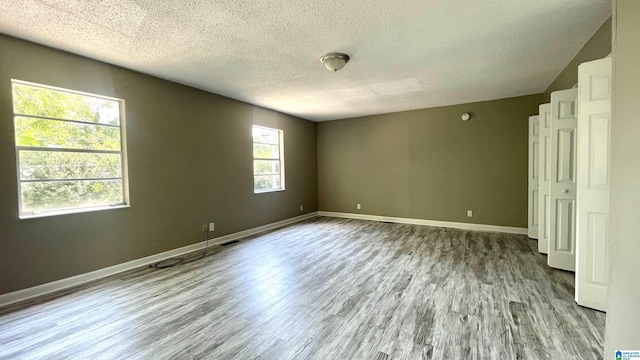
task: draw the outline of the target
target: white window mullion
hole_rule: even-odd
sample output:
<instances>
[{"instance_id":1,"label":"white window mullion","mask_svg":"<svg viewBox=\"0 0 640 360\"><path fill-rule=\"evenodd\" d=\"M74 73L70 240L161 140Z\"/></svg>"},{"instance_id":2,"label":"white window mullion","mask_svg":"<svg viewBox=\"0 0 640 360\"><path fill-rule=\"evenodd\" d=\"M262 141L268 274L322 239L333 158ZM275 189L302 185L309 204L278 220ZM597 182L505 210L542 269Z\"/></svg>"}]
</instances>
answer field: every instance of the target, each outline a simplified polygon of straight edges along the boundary
<instances>
[{"instance_id":1,"label":"white window mullion","mask_svg":"<svg viewBox=\"0 0 640 360\"><path fill-rule=\"evenodd\" d=\"M55 179L33 180L19 180L23 183L36 183L57 182L66 182L89 181L105 181L122 180L122 178L120 177L110 177L106 178L73 178Z\"/></svg>"},{"instance_id":2,"label":"white window mullion","mask_svg":"<svg viewBox=\"0 0 640 360\"><path fill-rule=\"evenodd\" d=\"M112 124L101 123L89 121L75 120L65 119L52 117L32 115L20 114L15 113L13 117L27 118L47 120L58 121L60 122L71 123L86 125L91 125L107 127L120 128L120 125Z\"/></svg>"},{"instance_id":3,"label":"white window mullion","mask_svg":"<svg viewBox=\"0 0 640 360\"><path fill-rule=\"evenodd\" d=\"M120 154L123 152L116 150L94 150L86 149L64 148L42 147L32 147L18 146L15 148L19 151L34 151L57 152L65 152L88 153L92 153L113 154Z\"/></svg>"}]
</instances>

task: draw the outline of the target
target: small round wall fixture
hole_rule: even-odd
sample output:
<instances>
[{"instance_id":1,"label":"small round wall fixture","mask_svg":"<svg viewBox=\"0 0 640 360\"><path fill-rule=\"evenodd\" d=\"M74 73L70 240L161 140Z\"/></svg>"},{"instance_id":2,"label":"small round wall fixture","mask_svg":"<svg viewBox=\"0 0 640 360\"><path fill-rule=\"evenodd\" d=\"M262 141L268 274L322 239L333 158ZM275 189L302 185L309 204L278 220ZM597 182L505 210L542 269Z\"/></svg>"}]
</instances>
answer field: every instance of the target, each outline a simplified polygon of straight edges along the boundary
<instances>
[{"instance_id":1,"label":"small round wall fixture","mask_svg":"<svg viewBox=\"0 0 640 360\"><path fill-rule=\"evenodd\" d=\"M463 115L462 113L461 119L464 121L468 121L470 118L472 116L468 113L464 113Z\"/></svg>"},{"instance_id":2,"label":"small round wall fixture","mask_svg":"<svg viewBox=\"0 0 640 360\"><path fill-rule=\"evenodd\" d=\"M350 59L348 55L341 53L328 53L323 55L320 60L327 69L335 72L343 68Z\"/></svg>"}]
</instances>

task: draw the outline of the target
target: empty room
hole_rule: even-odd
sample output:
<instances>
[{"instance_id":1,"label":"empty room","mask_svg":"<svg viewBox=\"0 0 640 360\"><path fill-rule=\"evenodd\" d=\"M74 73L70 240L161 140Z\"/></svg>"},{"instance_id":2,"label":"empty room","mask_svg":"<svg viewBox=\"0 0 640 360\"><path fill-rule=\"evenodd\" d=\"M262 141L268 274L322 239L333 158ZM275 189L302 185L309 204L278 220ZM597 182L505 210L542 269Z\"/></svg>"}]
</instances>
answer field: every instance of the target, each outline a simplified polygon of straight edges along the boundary
<instances>
[{"instance_id":1,"label":"empty room","mask_svg":"<svg viewBox=\"0 0 640 360\"><path fill-rule=\"evenodd\" d=\"M0 359L640 359L640 177L638 135L640 131L640 2L629 0L496 0L302 1L26 0L0 3Z\"/></svg>"}]
</instances>

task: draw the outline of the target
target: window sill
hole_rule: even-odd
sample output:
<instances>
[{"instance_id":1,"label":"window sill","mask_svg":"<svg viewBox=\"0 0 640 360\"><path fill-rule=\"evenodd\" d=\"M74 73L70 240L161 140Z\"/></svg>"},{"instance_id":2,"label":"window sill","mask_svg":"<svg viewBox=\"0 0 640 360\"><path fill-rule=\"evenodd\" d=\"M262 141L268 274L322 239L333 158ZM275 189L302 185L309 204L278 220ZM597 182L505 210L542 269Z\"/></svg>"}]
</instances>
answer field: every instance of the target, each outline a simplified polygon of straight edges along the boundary
<instances>
[{"instance_id":1,"label":"window sill","mask_svg":"<svg viewBox=\"0 0 640 360\"><path fill-rule=\"evenodd\" d=\"M50 211L34 214L27 214L19 215L19 219L26 219L48 217L62 215L83 213L107 210L116 209L130 208L130 205L115 205L111 206L102 206L82 208L72 209L57 211Z\"/></svg>"},{"instance_id":2,"label":"window sill","mask_svg":"<svg viewBox=\"0 0 640 360\"><path fill-rule=\"evenodd\" d=\"M258 190L254 190L254 194L268 193L272 192L276 192L285 191L285 189L284 188L280 188L278 189L272 189Z\"/></svg>"}]
</instances>

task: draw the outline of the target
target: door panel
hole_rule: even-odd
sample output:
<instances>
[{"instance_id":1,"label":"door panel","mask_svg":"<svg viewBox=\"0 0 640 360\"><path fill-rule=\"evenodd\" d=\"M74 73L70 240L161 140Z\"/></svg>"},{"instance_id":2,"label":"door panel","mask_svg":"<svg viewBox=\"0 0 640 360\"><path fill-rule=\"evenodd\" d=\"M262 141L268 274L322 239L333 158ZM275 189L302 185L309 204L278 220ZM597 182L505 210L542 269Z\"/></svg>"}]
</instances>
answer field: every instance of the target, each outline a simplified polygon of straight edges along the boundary
<instances>
[{"instance_id":1,"label":"door panel","mask_svg":"<svg viewBox=\"0 0 640 360\"><path fill-rule=\"evenodd\" d=\"M558 118L559 120L566 119L574 119L576 116L576 101L574 100L570 100L566 101L560 101L558 107L559 109L558 114Z\"/></svg>"},{"instance_id":2,"label":"door panel","mask_svg":"<svg viewBox=\"0 0 640 360\"><path fill-rule=\"evenodd\" d=\"M588 166L588 188L592 190L600 190L609 191L609 140L610 118L609 114L599 114L594 116L589 116L589 125L588 123L589 136L587 140L589 141L588 152L588 162L584 165Z\"/></svg>"},{"instance_id":3,"label":"door panel","mask_svg":"<svg viewBox=\"0 0 640 360\"><path fill-rule=\"evenodd\" d=\"M532 152L533 162L531 170L532 170L533 175L533 179L538 180L539 178L539 141L535 141L532 145Z\"/></svg>"},{"instance_id":4,"label":"door panel","mask_svg":"<svg viewBox=\"0 0 640 360\"><path fill-rule=\"evenodd\" d=\"M605 213L594 213L592 212L587 214L588 223L587 224L586 244L589 257L586 259L588 272L586 281L591 285L603 285L606 280L606 275L605 258L599 254L606 254L606 244L605 239L608 232L609 220L609 214Z\"/></svg>"},{"instance_id":5,"label":"door panel","mask_svg":"<svg viewBox=\"0 0 640 360\"><path fill-rule=\"evenodd\" d=\"M556 202L556 215L557 219L556 224L556 238L554 251L559 252L566 253L570 255L574 253L574 240L575 225L574 221L575 215L575 201L567 199L558 199Z\"/></svg>"},{"instance_id":6,"label":"door panel","mask_svg":"<svg viewBox=\"0 0 640 360\"><path fill-rule=\"evenodd\" d=\"M551 173L549 187L549 193L551 206L550 213L550 222L548 264L552 267L575 272L576 252L576 167L577 141L576 137L577 115L577 89L552 92L551 99L550 152L551 164Z\"/></svg>"},{"instance_id":7,"label":"door panel","mask_svg":"<svg viewBox=\"0 0 640 360\"><path fill-rule=\"evenodd\" d=\"M577 191L577 239L576 300L580 305L606 311L608 267L608 240L609 227L610 159L611 99L611 84L612 64L611 57L579 65L579 105L577 151L577 174L578 178Z\"/></svg>"},{"instance_id":8,"label":"door panel","mask_svg":"<svg viewBox=\"0 0 640 360\"><path fill-rule=\"evenodd\" d=\"M575 129L560 129L557 131L558 137L557 158L557 183L575 183L575 177Z\"/></svg>"},{"instance_id":9,"label":"door panel","mask_svg":"<svg viewBox=\"0 0 640 360\"><path fill-rule=\"evenodd\" d=\"M539 225L539 218L538 214L539 214L538 208L539 204L539 191L536 189L532 191L532 207L533 215L532 213L533 218L533 222L536 227ZM537 236L537 233L534 235ZM536 231L538 230L537 228Z\"/></svg>"}]
</instances>

